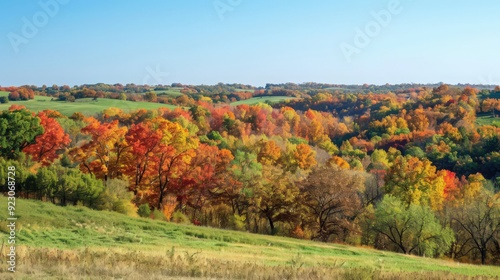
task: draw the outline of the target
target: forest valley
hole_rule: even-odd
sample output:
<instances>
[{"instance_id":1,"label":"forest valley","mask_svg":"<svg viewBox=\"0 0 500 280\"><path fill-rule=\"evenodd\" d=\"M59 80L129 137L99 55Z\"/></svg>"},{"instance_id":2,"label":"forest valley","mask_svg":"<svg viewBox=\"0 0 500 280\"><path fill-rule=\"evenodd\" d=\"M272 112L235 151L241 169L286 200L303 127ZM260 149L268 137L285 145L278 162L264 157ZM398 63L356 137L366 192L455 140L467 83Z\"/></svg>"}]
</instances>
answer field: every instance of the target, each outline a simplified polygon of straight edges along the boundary
<instances>
[{"instance_id":1,"label":"forest valley","mask_svg":"<svg viewBox=\"0 0 500 280\"><path fill-rule=\"evenodd\" d=\"M81 98L110 98L126 100L158 102L179 105L176 109L141 110L131 111L113 107L91 117L76 112L68 118L57 111L57 102L48 110L33 113L17 103L0 114L0 184L6 193L7 166L16 167L17 194L21 197L66 205L70 204L181 223L349 244L429 257L445 257L464 262L500 264L500 121L495 121L500 108L500 87L488 89L462 86L436 85L432 87L420 85L346 86L309 83L275 85L269 84L264 88L241 85L189 86L174 84L170 86L98 85L37 87L33 86L0 88L11 93L0 102L32 99L37 95L52 96L56 101L71 102ZM277 103L232 106L228 103L260 96L287 96L295 98ZM177 87L181 95L174 96L157 93Z\"/></svg>"}]
</instances>

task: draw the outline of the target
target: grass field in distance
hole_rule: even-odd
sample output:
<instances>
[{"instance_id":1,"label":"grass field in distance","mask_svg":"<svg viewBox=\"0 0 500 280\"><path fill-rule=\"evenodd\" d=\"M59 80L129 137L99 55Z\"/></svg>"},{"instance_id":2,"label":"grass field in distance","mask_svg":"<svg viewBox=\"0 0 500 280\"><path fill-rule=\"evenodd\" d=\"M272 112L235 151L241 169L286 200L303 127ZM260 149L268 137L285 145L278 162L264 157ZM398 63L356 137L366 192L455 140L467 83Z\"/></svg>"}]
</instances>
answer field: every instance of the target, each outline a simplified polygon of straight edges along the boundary
<instances>
[{"instance_id":1,"label":"grass field in distance","mask_svg":"<svg viewBox=\"0 0 500 280\"><path fill-rule=\"evenodd\" d=\"M182 95L184 94L179 91L183 88L178 87L174 87L167 90L155 90L154 92L159 96L164 96L177 97Z\"/></svg>"},{"instance_id":2,"label":"grass field in distance","mask_svg":"<svg viewBox=\"0 0 500 280\"><path fill-rule=\"evenodd\" d=\"M284 101L289 100L296 99L295 97L283 96L263 96L259 97L254 97L246 100L242 100L234 102L231 103L231 105L235 106L243 104L252 105L259 103L264 103L268 101L268 102L275 103Z\"/></svg>"},{"instance_id":3,"label":"grass field in distance","mask_svg":"<svg viewBox=\"0 0 500 280\"><path fill-rule=\"evenodd\" d=\"M35 112L42 111L46 109L58 110L62 115L70 116L76 112L80 112L86 115L94 115L102 111L111 107L115 107L127 112L139 109L151 110L163 107L173 109L178 107L174 105L146 102L139 102L125 101L113 99L101 98L94 100L87 98L78 99L74 102L55 101L51 101L52 97L42 96L35 96L34 100L20 101L9 101L9 103L4 104L0 104L0 111L7 110L12 104L22 105ZM243 104L253 105L259 103L264 103L268 101L272 103L295 99L295 97L281 96L264 96L260 97L256 97L231 103L232 107ZM173 97L182 95L178 89L166 91L156 91L157 94L168 95ZM9 92L4 92L0 91L0 96L7 96Z\"/></svg>"},{"instance_id":4,"label":"grass field in distance","mask_svg":"<svg viewBox=\"0 0 500 280\"><path fill-rule=\"evenodd\" d=\"M75 112L80 112L86 115L94 115L100 112L111 107L115 107L127 112L139 109L145 109L150 110L165 107L172 109L177 107L173 105L147 102L140 102L126 101L114 99L99 98L95 101L90 98L86 98L78 99L74 102L56 101L51 101L52 97L40 96L35 96L34 100L20 101L9 101L9 103L4 104L0 104L0 111L7 110L10 106L14 104L26 106L26 108L35 112L42 111L46 109L58 110L62 115L70 116ZM0 96L7 96L8 92L0 92Z\"/></svg>"}]
</instances>

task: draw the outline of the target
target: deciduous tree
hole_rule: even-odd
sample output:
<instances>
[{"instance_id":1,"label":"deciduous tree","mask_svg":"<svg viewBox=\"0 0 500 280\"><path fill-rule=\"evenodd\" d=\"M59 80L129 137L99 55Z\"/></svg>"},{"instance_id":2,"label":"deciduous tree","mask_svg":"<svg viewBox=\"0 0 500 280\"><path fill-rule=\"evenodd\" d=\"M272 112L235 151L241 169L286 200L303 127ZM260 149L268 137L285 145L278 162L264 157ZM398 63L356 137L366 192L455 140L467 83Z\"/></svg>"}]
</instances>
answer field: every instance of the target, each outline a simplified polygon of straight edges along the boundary
<instances>
[{"instance_id":1,"label":"deciduous tree","mask_svg":"<svg viewBox=\"0 0 500 280\"><path fill-rule=\"evenodd\" d=\"M325 242L329 240L332 235L336 235L342 241L346 233L353 229L353 221L358 212L361 210L361 194L363 190L363 182L362 178L352 171L343 170L335 166L325 166L315 168L301 184L301 191L304 197L303 202L309 211L312 225L316 232L314 237Z\"/></svg>"},{"instance_id":2,"label":"deciduous tree","mask_svg":"<svg viewBox=\"0 0 500 280\"><path fill-rule=\"evenodd\" d=\"M434 209L440 209L442 206L445 183L443 177L437 175L435 166L427 159L421 160L415 157L409 156L398 156L394 161L385 178L386 183L385 188L385 192L394 196L401 200L405 205L418 204L427 205Z\"/></svg>"},{"instance_id":3,"label":"deciduous tree","mask_svg":"<svg viewBox=\"0 0 500 280\"><path fill-rule=\"evenodd\" d=\"M450 228L443 228L430 209L426 206L418 205L414 204L407 206L398 199L390 195L386 195L376 208L375 213L376 220L374 226L375 231L387 239L389 244L392 244L395 251L399 251L405 254L413 254L429 256L437 256L441 255L449 249L454 239L453 232ZM380 248L384 245L381 239L379 245Z\"/></svg>"},{"instance_id":4,"label":"deciduous tree","mask_svg":"<svg viewBox=\"0 0 500 280\"><path fill-rule=\"evenodd\" d=\"M263 180L255 187L253 195L253 205L256 209L258 214L269 222L269 225L271 234L275 234L276 230L275 226L276 222L294 222L299 216L297 209L297 201L299 190L292 180L290 174L289 174L280 168L275 166L267 166L263 171Z\"/></svg>"},{"instance_id":5,"label":"deciduous tree","mask_svg":"<svg viewBox=\"0 0 500 280\"><path fill-rule=\"evenodd\" d=\"M74 149L71 152L74 161L80 163L80 169L95 175L98 178L106 180L115 178L120 174L125 157L127 146L125 139L125 135L127 131L127 127L120 126L117 120L110 123L101 123L93 118L88 118L89 125L82 129L82 132L90 136L90 140L86 141L82 146Z\"/></svg>"},{"instance_id":6,"label":"deciduous tree","mask_svg":"<svg viewBox=\"0 0 500 280\"><path fill-rule=\"evenodd\" d=\"M68 134L65 133L63 129L55 119L47 116L44 112L40 112L37 116L41 120L41 124L44 130L44 134L38 135L35 139L35 143L32 144L23 149L23 153L24 152L32 156L33 160L41 162L45 165L48 165L59 157L58 152L65 148L71 141Z\"/></svg>"},{"instance_id":7,"label":"deciduous tree","mask_svg":"<svg viewBox=\"0 0 500 280\"><path fill-rule=\"evenodd\" d=\"M489 246L493 243L495 236L500 233L500 199L498 195L495 195L488 191L482 190L478 195L468 198L454 209L452 217L452 222L458 228L463 230L458 238L464 241L461 245L462 249L460 253L466 255L473 251L479 252L481 263L485 264L487 259Z\"/></svg>"}]
</instances>

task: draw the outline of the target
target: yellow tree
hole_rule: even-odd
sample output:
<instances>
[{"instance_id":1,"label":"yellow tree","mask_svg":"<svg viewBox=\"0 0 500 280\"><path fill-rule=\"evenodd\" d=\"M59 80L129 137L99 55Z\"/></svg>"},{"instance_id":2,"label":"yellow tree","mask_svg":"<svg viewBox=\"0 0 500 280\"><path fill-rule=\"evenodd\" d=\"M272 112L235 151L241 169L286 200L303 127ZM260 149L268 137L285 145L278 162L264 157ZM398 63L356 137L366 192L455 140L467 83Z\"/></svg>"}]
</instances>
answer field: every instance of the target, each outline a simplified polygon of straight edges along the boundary
<instances>
[{"instance_id":1,"label":"yellow tree","mask_svg":"<svg viewBox=\"0 0 500 280\"><path fill-rule=\"evenodd\" d=\"M276 142L271 140L271 141L264 142L261 146L260 153L259 151L258 158L259 162L265 165L275 165L280 158L281 156L281 149L276 143Z\"/></svg>"},{"instance_id":2,"label":"yellow tree","mask_svg":"<svg viewBox=\"0 0 500 280\"><path fill-rule=\"evenodd\" d=\"M350 169L350 167L349 163L344 160L343 158L336 156L332 156L328 161L328 163L332 166L337 166L341 168L342 169Z\"/></svg>"},{"instance_id":3,"label":"yellow tree","mask_svg":"<svg viewBox=\"0 0 500 280\"><path fill-rule=\"evenodd\" d=\"M407 115L407 120L408 126L411 131L423 131L428 128L430 123L429 120L425 114L424 110L421 108L415 110L411 113Z\"/></svg>"},{"instance_id":4,"label":"yellow tree","mask_svg":"<svg viewBox=\"0 0 500 280\"><path fill-rule=\"evenodd\" d=\"M477 173L475 174L470 174L467 179L468 184L465 184L461 190L461 194L463 199L468 200L466 199L471 199L478 195L483 191L484 187L483 187L486 180L481 173Z\"/></svg>"},{"instance_id":5,"label":"yellow tree","mask_svg":"<svg viewBox=\"0 0 500 280\"><path fill-rule=\"evenodd\" d=\"M323 125L321 123L318 119L313 119L310 124L309 127L309 133L308 137L311 142L312 143L316 144L320 143L323 139L324 131Z\"/></svg>"},{"instance_id":6,"label":"yellow tree","mask_svg":"<svg viewBox=\"0 0 500 280\"><path fill-rule=\"evenodd\" d=\"M288 123L290 128L290 132L295 135L297 135L299 131L300 116L297 113L293 108L288 107L284 107L280 109L282 114L283 114L284 118L287 122Z\"/></svg>"},{"instance_id":7,"label":"yellow tree","mask_svg":"<svg viewBox=\"0 0 500 280\"><path fill-rule=\"evenodd\" d=\"M297 208L297 199L299 195L299 190L295 183L290 179L292 175L278 167L274 166L269 166L263 170L263 177L261 182L254 189L253 204L259 216L265 219L269 222L270 231L271 235L276 233L275 222L293 222L297 220L299 216L299 212Z\"/></svg>"},{"instance_id":8,"label":"yellow tree","mask_svg":"<svg viewBox=\"0 0 500 280\"><path fill-rule=\"evenodd\" d=\"M161 138L159 143L156 148L152 150L152 166L153 172L150 180L150 184L139 190L139 195L143 195L154 205L161 210L164 198L169 194L179 192L179 188L182 188L181 177L182 172L190 162L195 155L195 151L199 144L198 139L189 134L189 132L178 123L171 122L160 117L152 119L151 128L161 133Z\"/></svg>"},{"instance_id":9,"label":"yellow tree","mask_svg":"<svg viewBox=\"0 0 500 280\"><path fill-rule=\"evenodd\" d=\"M293 154L294 158L295 161L298 167L305 170L309 169L313 167L317 164L316 159L315 160L316 153L309 145L305 144L297 144L296 149Z\"/></svg>"},{"instance_id":10,"label":"yellow tree","mask_svg":"<svg viewBox=\"0 0 500 280\"><path fill-rule=\"evenodd\" d=\"M95 175L97 177L105 180L112 179L118 176L123 165L126 155L127 144L125 138L127 131L127 127L121 127L116 120L110 123L101 123L93 117L87 119L89 125L82 129L82 133L91 136L89 140L81 146L74 149L70 152L74 161L80 163L80 169Z\"/></svg>"},{"instance_id":11,"label":"yellow tree","mask_svg":"<svg viewBox=\"0 0 500 280\"><path fill-rule=\"evenodd\" d=\"M412 204L429 206L433 209L441 209L444 198L444 191L445 181L442 175L436 174L436 167L432 165L430 161L426 159L422 160L411 156L397 156L389 169L385 178L386 183L385 188L386 193L394 196L398 198L408 206Z\"/></svg>"}]
</instances>

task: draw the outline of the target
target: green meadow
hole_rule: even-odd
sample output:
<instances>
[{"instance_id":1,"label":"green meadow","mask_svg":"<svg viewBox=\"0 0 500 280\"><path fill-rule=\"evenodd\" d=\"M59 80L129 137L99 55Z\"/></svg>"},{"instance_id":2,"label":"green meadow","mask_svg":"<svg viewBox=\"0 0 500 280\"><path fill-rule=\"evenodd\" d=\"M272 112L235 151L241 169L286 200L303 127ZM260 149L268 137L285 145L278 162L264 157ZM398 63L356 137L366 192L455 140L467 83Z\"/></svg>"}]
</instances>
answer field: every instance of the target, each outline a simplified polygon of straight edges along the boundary
<instances>
[{"instance_id":1,"label":"green meadow","mask_svg":"<svg viewBox=\"0 0 500 280\"><path fill-rule=\"evenodd\" d=\"M494 117L492 113L478 113L476 117L476 124L481 125L493 125L499 127L500 127L500 116Z\"/></svg>"},{"instance_id":2,"label":"green meadow","mask_svg":"<svg viewBox=\"0 0 500 280\"><path fill-rule=\"evenodd\" d=\"M173 105L147 102L138 102L118 100L114 99L100 98L96 100L92 100L92 98L86 98L78 99L74 102L56 101L51 97L41 96L35 96L34 100L22 101L9 101L9 103L4 104L0 104L0 111L8 109L12 104L22 105L35 112L42 111L46 109L58 110L62 115L70 116L76 112L80 112L86 115L95 115L111 107L119 108L126 112L141 109L152 110L164 107L171 109L177 108ZM281 96L265 96L261 97L256 97L231 103L232 107L243 104L252 105L259 103L276 103L288 100L295 99L295 97ZM180 88L176 88L166 91L155 91L160 96L169 96L174 97L182 95L180 92ZM0 92L0 96L7 96L9 92Z\"/></svg>"},{"instance_id":3,"label":"green meadow","mask_svg":"<svg viewBox=\"0 0 500 280\"><path fill-rule=\"evenodd\" d=\"M153 91L159 96L163 96L176 97L183 95L180 91L183 88L177 87L172 87L174 88L170 88L167 90L157 90Z\"/></svg>"},{"instance_id":4,"label":"green meadow","mask_svg":"<svg viewBox=\"0 0 500 280\"><path fill-rule=\"evenodd\" d=\"M16 208L17 221L16 230L17 271L13 274L7 271L7 264L3 261L0 266L0 279L190 279L194 278L213 279L499 279L500 267L462 264L446 260L424 258L343 245L322 243L296 239L185 225L143 218L135 218L113 212L97 211L79 206L60 207L47 202L17 199ZM9 231L7 227L7 209L0 210L0 237L4 243L0 251L4 260L9 249L6 242ZM1 196L0 205L7 206L7 198Z\"/></svg>"},{"instance_id":5,"label":"green meadow","mask_svg":"<svg viewBox=\"0 0 500 280\"><path fill-rule=\"evenodd\" d=\"M282 102L288 100L296 99L295 97L283 96L264 96L260 97L254 97L246 100L242 100L231 103L231 105L235 106L243 104L252 105L259 103L267 103L265 102L275 103Z\"/></svg>"},{"instance_id":6,"label":"green meadow","mask_svg":"<svg viewBox=\"0 0 500 280\"><path fill-rule=\"evenodd\" d=\"M86 115L94 115L100 112L111 107L119 108L126 112L127 112L139 109L144 109L151 110L163 107L172 109L177 107L173 105L145 102L139 102L127 101L112 99L100 98L96 100L92 100L92 98L86 98L78 99L74 102L56 101L52 101L52 97L40 96L35 96L34 100L22 101L9 101L9 103L4 104L0 104L0 111L8 109L12 105L14 104L26 106L27 109L37 112L47 109L57 110L64 115L69 116L76 112L80 112ZM7 96L8 92L0 92L0 96Z\"/></svg>"}]
</instances>

